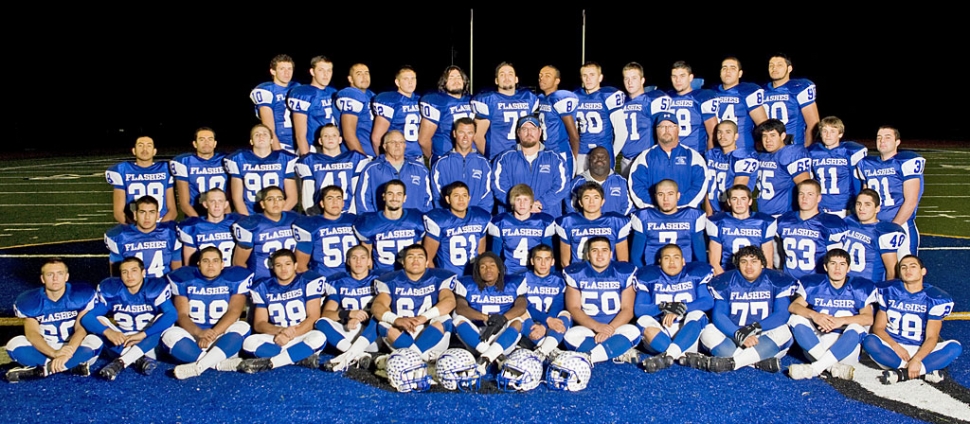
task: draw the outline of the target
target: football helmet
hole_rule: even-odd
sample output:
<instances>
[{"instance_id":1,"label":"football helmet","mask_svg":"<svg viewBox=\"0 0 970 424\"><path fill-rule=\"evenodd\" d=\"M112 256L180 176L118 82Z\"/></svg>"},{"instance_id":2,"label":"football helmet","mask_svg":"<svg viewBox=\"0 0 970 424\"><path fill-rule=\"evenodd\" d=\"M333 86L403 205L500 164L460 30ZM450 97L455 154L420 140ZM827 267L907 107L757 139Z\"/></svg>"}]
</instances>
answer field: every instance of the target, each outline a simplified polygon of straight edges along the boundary
<instances>
[{"instance_id":1,"label":"football helmet","mask_svg":"<svg viewBox=\"0 0 970 424\"><path fill-rule=\"evenodd\" d=\"M537 387L541 382L543 374L543 363L541 358L534 351L526 349L517 349L509 355L507 359L502 365L500 370L496 378L496 382L499 388L506 391L528 391Z\"/></svg>"},{"instance_id":2,"label":"football helmet","mask_svg":"<svg viewBox=\"0 0 970 424\"><path fill-rule=\"evenodd\" d=\"M555 390L578 391L585 389L591 376L592 362L589 354L573 351L565 351L552 360L548 368L546 374L546 380L549 387Z\"/></svg>"},{"instance_id":3,"label":"football helmet","mask_svg":"<svg viewBox=\"0 0 970 424\"><path fill-rule=\"evenodd\" d=\"M429 389L431 384L431 378L427 372L427 365L423 362L419 353L413 349L407 348L395 350L387 360L387 378L392 387L403 393L413 391L424 391Z\"/></svg>"},{"instance_id":4,"label":"football helmet","mask_svg":"<svg viewBox=\"0 0 970 424\"><path fill-rule=\"evenodd\" d=\"M452 390L479 390L481 381L481 375L478 370L475 358L468 350L457 348L451 348L444 351L437 359L433 373L435 378L445 389Z\"/></svg>"}]
</instances>

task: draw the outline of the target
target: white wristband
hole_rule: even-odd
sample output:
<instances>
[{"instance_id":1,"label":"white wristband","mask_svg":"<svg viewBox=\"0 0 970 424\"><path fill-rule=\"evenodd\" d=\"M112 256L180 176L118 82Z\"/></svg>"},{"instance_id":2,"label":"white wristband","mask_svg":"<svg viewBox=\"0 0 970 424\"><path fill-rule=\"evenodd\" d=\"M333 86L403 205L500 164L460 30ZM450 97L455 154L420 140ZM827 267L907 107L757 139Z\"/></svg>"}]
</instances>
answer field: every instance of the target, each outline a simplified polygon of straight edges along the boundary
<instances>
[{"instance_id":1,"label":"white wristband","mask_svg":"<svg viewBox=\"0 0 970 424\"><path fill-rule=\"evenodd\" d=\"M433 307L421 314L421 316L423 316L429 320L429 321L440 316L440 312L438 308L437 307Z\"/></svg>"},{"instance_id":2,"label":"white wristband","mask_svg":"<svg viewBox=\"0 0 970 424\"><path fill-rule=\"evenodd\" d=\"M395 314L389 311L387 311L382 315L381 320L381 321L389 324L392 324L397 320L395 319L400 318Z\"/></svg>"}]
</instances>

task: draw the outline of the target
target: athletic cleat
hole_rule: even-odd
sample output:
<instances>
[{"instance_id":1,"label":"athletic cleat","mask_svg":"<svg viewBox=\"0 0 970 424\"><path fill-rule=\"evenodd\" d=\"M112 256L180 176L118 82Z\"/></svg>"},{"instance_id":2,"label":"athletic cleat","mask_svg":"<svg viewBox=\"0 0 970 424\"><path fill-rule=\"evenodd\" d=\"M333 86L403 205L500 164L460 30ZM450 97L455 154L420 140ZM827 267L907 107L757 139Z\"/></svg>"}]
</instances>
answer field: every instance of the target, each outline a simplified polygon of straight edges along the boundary
<instances>
[{"instance_id":1,"label":"athletic cleat","mask_svg":"<svg viewBox=\"0 0 970 424\"><path fill-rule=\"evenodd\" d=\"M795 380L799 380L810 379L814 377L814 371L810 364L793 364L789 366L788 372L791 378Z\"/></svg>"},{"instance_id":2,"label":"athletic cleat","mask_svg":"<svg viewBox=\"0 0 970 424\"><path fill-rule=\"evenodd\" d=\"M781 368L780 358L772 357L758 362L753 365L756 369L772 373L780 372ZM732 366L733 369L733 363Z\"/></svg>"},{"instance_id":3,"label":"athletic cleat","mask_svg":"<svg viewBox=\"0 0 970 424\"><path fill-rule=\"evenodd\" d=\"M221 361L216 365L215 369L219 371L234 372L238 371L239 364L244 360L237 356L225 359Z\"/></svg>"},{"instance_id":4,"label":"athletic cleat","mask_svg":"<svg viewBox=\"0 0 970 424\"><path fill-rule=\"evenodd\" d=\"M355 361L355 368L362 369L366 370L370 369L373 362L373 358L371 354L364 352L357 357Z\"/></svg>"},{"instance_id":5,"label":"athletic cleat","mask_svg":"<svg viewBox=\"0 0 970 424\"><path fill-rule=\"evenodd\" d=\"M46 367L44 366L38 366L36 367L18 367L8 370L6 374L6 379L11 383L16 383L22 380L37 379L43 378L47 376Z\"/></svg>"},{"instance_id":6,"label":"athletic cleat","mask_svg":"<svg viewBox=\"0 0 970 424\"><path fill-rule=\"evenodd\" d=\"M352 354L349 352L345 352L325 362L322 366L322 370L329 372L342 372L347 370L352 364L352 358L348 355Z\"/></svg>"},{"instance_id":7,"label":"athletic cleat","mask_svg":"<svg viewBox=\"0 0 970 424\"><path fill-rule=\"evenodd\" d=\"M653 373L667 368L671 366L674 361L672 357L662 354L657 356L651 357L645 359L640 363L646 373Z\"/></svg>"},{"instance_id":8,"label":"athletic cleat","mask_svg":"<svg viewBox=\"0 0 970 424\"><path fill-rule=\"evenodd\" d=\"M135 365L136 369L144 375L148 376L157 368L158 364L155 359L143 356L137 360L133 365Z\"/></svg>"},{"instance_id":9,"label":"athletic cleat","mask_svg":"<svg viewBox=\"0 0 970 424\"><path fill-rule=\"evenodd\" d=\"M319 354L315 353L308 357L294 363L296 365L307 368L314 369L319 368Z\"/></svg>"},{"instance_id":10,"label":"athletic cleat","mask_svg":"<svg viewBox=\"0 0 970 424\"><path fill-rule=\"evenodd\" d=\"M182 380L199 376L201 373L197 366L197 363L193 362L192 363L182 364L174 367L173 373L177 379Z\"/></svg>"},{"instance_id":11,"label":"athletic cleat","mask_svg":"<svg viewBox=\"0 0 970 424\"><path fill-rule=\"evenodd\" d=\"M703 354L694 352L687 352L684 356L677 361L679 365L701 370L708 370L709 364L711 358Z\"/></svg>"},{"instance_id":12,"label":"athletic cleat","mask_svg":"<svg viewBox=\"0 0 970 424\"><path fill-rule=\"evenodd\" d=\"M477 370L480 376L486 375L489 366L491 362L488 358L484 356L480 356L476 363Z\"/></svg>"},{"instance_id":13,"label":"athletic cleat","mask_svg":"<svg viewBox=\"0 0 970 424\"><path fill-rule=\"evenodd\" d=\"M718 373L723 372L730 371L734 370L736 366L734 358L730 357L725 358L719 357L710 357L708 361L708 371Z\"/></svg>"},{"instance_id":14,"label":"athletic cleat","mask_svg":"<svg viewBox=\"0 0 970 424\"><path fill-rule=\"evenodd\" d=\"M386 370L387 366L387 361L391 355L388 354L383 354L374 358L373 364L377 370Z\"/></svg>"},{"instance_id":15,"label":"athletic cleat","mask_svg":"<svg viewBox=\"0 0 970 424\"><path fill-rule=\"evenodd\" d=\"M640 354L635 347L631 348L619 356L612 359L612 362L617 364L626 363L640 363Z\"/></svg>"},{"instance_id":16,"label":"athletic cleat","mask_svg":"<svg viewBox=\"0 0 970 424\"><path fill-rule=\"evenodd\" d=\"M240 362L237 368L238 371L249 374L267 371L273 369L273 365L270 358L253 358L249 359L246 359Z\"/></svg>"},{"instance_id":17,"label":"athletic cleat","mask_svg":"<svg viewBox=\"0 0 970 424\"><path fill-rule=\"evenodd\" d=\"M71 374L83 377L87 377L91 375L90 364L86 362L77 365L69 370Z\"/></svg>"},{"instance_id":18,"label":"athletic cleat","mask_svg":"<svg viewBox=\"0 0 970 424\"><path fill-rule=\"evenodd\" d=\"M890 385L903 380L900 370L894 369L887 369L889 370L884 370L882 374L879 378L880 382L885 385Z\"/></svg>"},{"instance_id":19,"label":"athletic cleat","mask_svg":"<svg viewBox=\"0 0 970 424\"><path fill-rule=\"evenodd\" d=\"M829 373L835 378L846 380L853 380L855 368L851 365L838 363L828 368Z\"/></svg>"},{"instance_id":20,"label":"athletic cleat","mask_svg":"<svg viewBox=\"0 0 970 424\"><path fill-rule=\"evenodd\" d=\"M940 383L944 381L944 377L940 371L941 370L937 370L930 373L928 373L923 376L923 380L929 383Z\"/></svg>"},{"instance_id":21,"label":"athletic cleat","mask_svg":"<svg viewBox=\"0 0 970 424\"><path fill-rule=\"evenodd\" d=\"M118 375L124 370L125 366L124 362L120 358L112 361L101 369L98 374L101 377L109 381L114 381Z\"/></svg>"}]
</instances>

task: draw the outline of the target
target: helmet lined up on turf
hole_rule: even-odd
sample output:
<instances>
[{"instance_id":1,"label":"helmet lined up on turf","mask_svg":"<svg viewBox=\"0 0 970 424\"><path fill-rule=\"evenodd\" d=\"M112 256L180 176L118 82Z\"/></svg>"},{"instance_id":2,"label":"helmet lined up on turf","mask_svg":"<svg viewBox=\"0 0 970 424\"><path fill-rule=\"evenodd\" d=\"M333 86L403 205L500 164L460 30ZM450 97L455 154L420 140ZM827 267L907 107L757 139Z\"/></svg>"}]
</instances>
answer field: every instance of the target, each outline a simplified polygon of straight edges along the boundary
<instances>
[{"instance_id":1,"label":"helmet lined up on turf","mask_svg":"<svg viewBox=\"0 0 970 424\"><path fill-rule=\"evenodd\" d=\"M546 374L546 381L550 388L556 390L577 391L584 390L591 376L592 362L589 354L572 351L565 351L556 357L548 367Z\"/></svg>"},{"instance_id":2,"label":"helmet lined up on turf","mask_svg":"<svg viewBox=\"0 0 970 424\"><path fill-rule=\"evenodd\" d=\"M429 389L431 385L431 378L428 374L426 365L417 351L407 348L395 350L387 360L387 378L392 387L403 393L414 391L425 391Z\"/></svg>"},{"instance_id":3,"label":"helmet lined up on turf","mask_svg":"<svg viewBox=\"0 0 970 424\"><path fill-rule=\"evenodd\" d=\"M506 391L528 391L534 389L541 383L543 375L543 366L542 359L534 351L526 349L518 349L511 353L505 362L503 363L499 373L496 377L496 382L499 388Z\"/></svg>"},{"instance_id":4,"label":"helmet lined up on turf","mask_svg":"<svg viewBox=\"0 0 970 424\"><path fill-rule=\"evenodd\" d=\"M444 351L437 359L433 373L436 380L446 389L467 391L480 389L481 385L481 376L478 371L475 358L472 353L467 350L459 348L451 348Z\"/></svg>"}]
</instances>

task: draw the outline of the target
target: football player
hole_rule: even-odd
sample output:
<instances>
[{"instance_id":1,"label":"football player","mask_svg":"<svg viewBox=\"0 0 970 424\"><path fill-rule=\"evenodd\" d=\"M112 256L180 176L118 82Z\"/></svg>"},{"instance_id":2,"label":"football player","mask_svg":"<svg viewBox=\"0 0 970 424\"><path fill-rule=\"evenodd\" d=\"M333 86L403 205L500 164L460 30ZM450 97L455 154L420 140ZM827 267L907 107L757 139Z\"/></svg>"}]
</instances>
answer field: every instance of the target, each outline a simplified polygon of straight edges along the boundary
<instances>
[{"instance_id":1,"label":"football player","mask_svg":"<svg viewBox=\"0 0 970 424\"><path fill-rule=\"evenodd\" d=\"M668 244L676 244L681 247L684 259L688 261L702 261L705 257L704 231L707 225L707 218L702 210L692 207L685 207L678 209L680 194L677 183L673 180L665 179L656 184L655 194L656 206L637 210L631 215L631 224L632 234L631 239L632 262L639 267L656 264L660 249Z\"/></svg>"},{"instance_id":2,"label":"football player","mask_svg":"<svg viewBox=\"0 0 970 424\"><path fill-rule=\"evenodd\" d=\"M135 157L135 161L127 161L116 164L107 169L105 174L107 181L113 188L113 216L118 223L125 224L132 221L126 214L130 209L132 203L142 196L148 195L155 198L160 207L158 220L166 222L175 220L178 214L173 186L174 182L167 162L158 162L153 159L157 152L154 146L154 142L151 137L143 136L136 139L132 152Z\"/></svg>"},{"instance_id":3,"label":"football player","mask_svg":"<svg viewBox=\"0 0 970 424\"><path fill-rule=\"evenodd\" d=\"M238 357L244 338L250 334L250 326L246 321L238 321L247 305L247 296L254 274L243 267L225 267L221 251L213 246L201 249L197 266L183 267L167 276L171 288L172 300L178 314L177 324L161 333L162 344L170 355L181 364L173 368L176 379L185 379L198 376L206 370L235 371L240 361Z\"/></svg>"},{"instance_id":4,"label":"football player","mask_svg":"<svg viewBox=\"0 0 970 424\"><path fill-rule=\"evenodd\" d=\"M269 128L262 124L256 124L250 132L251 150L240 150L226 157L225 165L230 177L230 191L233 210L241 215L252 215L256 213L257 193L265 188L275 186L285 190L287 201L283 206L283 210L290 211L297 205L298 197L295 169L297 156L286 151L272 150L270 143L271 132Z\"/></svg>"},{"instance_id":5,"label":"football player","mask_svg":"<svg viewBox=\"0 0 970 424\"><path fill-rule=\"evenodd\" d=\"M309 270L324 276L328 276L343 271L346 261L346 255L349 249L358 244L353 226L357 218L355 214L341 212L344 204L344 194L340 187L335 185L329 185L321 189L320 202L321 215L313 216L298 216L292 225L294 237L296 241L297 272L303 273Z\"/></svg>"},{"instance_id":6,"label":"football player","mask_svg":"<svg viewBox=\"0 0 970 424\"><path fill-rule=\"evenodd\" d=\"M552 246L552 237L555 233L555 225L553 217L545 213L533 213L532 209L534 203L533 190L526 184L517 184L508 191L512 206L510 211L499 214L493 217L487 229L490 239L490 251L497 253L503 258L506 269L509 274L518 274L526 271L528 264L528 253L535 247L541 244Z\"/></svg>"},{"instance_id":7,"label":"football player","mask_svg":"<svg viewBox=\"0 0 970 424\"><path fill-rule=\"evenodd\" d=\"M453 123L462 118L474 118L474 113L470 101L468 76L460 67L453 65L446 67L438 81L438 91L425 94L420 99L419 104L421 111L421 122L418 134L418 140L425 158L429 158L433 166L439 157L452 150L452 143Z\"/></svg>"},{"instance_id":8,"label":"football player","mask_svg":"<svg viewBox=\"0 0 970 424\"><path fill-rule=\"evenodd\" d=\"M398 69L394 82L398 90L379 93L372 99L371 106L374 119L371 134L371 140L375 153L380 151L383 136L389 131L400 131L404 136L406 141L404 155L408 159L421 161L423 156L418 139L418 134L421 118L419 107L419 97L414 93L417 83L415 70L409 66L404 66Z\"/></svg>"},{"instance_id":9,"label":"football player","mask_svg":"<svg viewBox=\"0 0 970 424\"><path fill-rule=\"evenodd\" d=\"M716 87L714 91L717 102L717 116L718 122L729 120L737 124L739 136L738 149L751 151L756 150L752 130L762 123L768 118L763 107L764 95L764 90L755 84L739 81L743 74L739 59L729 56L722 61L720 71L721 84Z\"/></svg>"},{"instance_id":10,"label":"football player","mask_svg":"<svg viewBox=\"0 0 970 424\"><path fill-rule=\"evenodd\" d=\"M623 175L628 177L630 166L634 159L641 153L654 145L654 117L661 113L671 112L672 99L661 90L652 90L646 93L644 89L645 80L642 66L636 62L630 62L623 67L622 71L624 87L626 91L626 98L622 107L625 131L621 132L625 135L625 140L617 140L622 158L620 168ZM683 144L699 152L706 151L706 145Z\"/></svg>"},{"instance_id":11,"label":"football player","mask_svg":"<svg viewBox=\"0 0 970 424\"><path fill-rule=\"evenodd\" d=\"M851 255L843 249L834 249L827 252L823 260L825 273L804 276L799 282L795 297L789 308L791 315L788 322L794 337L810 362L806 364L792 364L789 368L789 375L794 379L808 379L819 375L826 370L834 377L851 380L855 374L853 364L858 363L861 343L873 321L872 304L876 302L876 289L873 282L864 278L848 276Z\"/></svg>"},{"instance_id":12,"label":"football player","mask_svg":"<svg viewBox=\"0 0 970 424\"><path fill-rule=\"evenodd\" d=\"M520 340L520 345L534 345L536 353L551 360L563 339L564 334L572 325L572 319L564 304L565 289L566 285L561 273L554 268L553 250L549 245L540 244L530 250L529 259L531 266L531 270L521 274L523 278L522 284L526 287L529 314L522 326L522 333L524 337Z\"/></svg>"},{"instance_id":13,"label":"football player","mask_svg":"<svg viewBox=\"0 0 970 424\"><path fill-rule=\"evenodd\" d=\"M937 371L946 367L962 353L962 346L958 340L944 340L939 336L943 321L953 310L953 298L942 290L924 281L927 271L920 259L912 254L900 259L896 271L897 279L878 289L877 294L879 308L869 334L863 341L865 349L876 363L885 370L880 380L884 385L925 376L925 380L940 382L942 378Z\"/></svg>"},{"instance_id":14,"label":"football player","mask_svg":"<svg viewBox=\"0 0 970 424\"><path fill-rule=\"evenodd\" d=\"M901 226L892 222L880 221L877 216L880 209L880 199L878 193L871 189L866 188L861 190L855 201L855 216L850 216L845 219L847 230L844 245L852 258L849 268L849 275L855 277L861 277L876 281L886 281L898 278L895 274L895 268L899 258L910 253L905 232Z\"/></svg>"},{"instance_id":15,"label":"football player","mask_svg":"<svg viewBox=\"0 0 970 424\"><path fill-rule=\"evenodd\" d=\"M284 149L290 153L294 152L292 121L290 117L290 112L287 108L287 94L290 89L301 84L292 80L295 63L291 57L283 53L272 58L270 64L270 72L273 78L272 80L259 85L251 91L250 97L255 106L256 116L269 131L272 150Z\"/></svg>"},{"instance_id":16,"label":"football player","mask_svg":"<svg viewBox=\"0 0 970 424\"><path fill-rule=\"evenodd\" d=\"M693 88L703 86L703 79L695 79L691 66L686 61L677 61L672 65L671 72L672 89L668 93L672 100L671 111L678 119L680 129L679 134L680 140L687 146L703 146L703 150L697 151L709 150L714 147L714 127L718 122L717 110L718 102L713 91L708 89Z\"/></svg>"},{"instance_id":17,"label":"football player","mask_svg":"<svg viewBox=\"0 0 970 424\"><path fill-rule=\"evenodd\" d=\"M568 194L566 187L567 182L566 165L561 156L544 148L540 143L541 131L539 120L532 116L519 117L516 131L519 141L519 148L505 151L493 160L494 187L498 214L512 209L510 202L514 199L508 197L508 190L518 184L528 184L533 190L534 194L533 213L544 212L555 218L562 214L562 201Z\"/></svg>"},{"instance_id":18,"label":"football player","mask_svg":"<svg viewBox=\"0 0 970 424\"><path fill-rule=\"evenodd\" d=\"M587 182L594 182L603 187L605 202L602 209L604 213L614 212L624 215L629 215L633 208L627 183L627 179L613 171L608 151L602 147L596 147L587 153L587 170L572 178L569 187L569 194L565 200L565 213L577 212L576 204L579 199L577 190Z\"/></svg>"},{"instance_id":19,"label":"football player","mask_svg":"<svg viewBox=\"0 0 970 424\"><path fill-rule=\"evenodd\" d=\"M449 271L430 268L426 250L419 244L413 244L404 248L400 253L403 269L381 275L374 282L375 290L377 294L373 301L372 314L380 320L377 334L384 339L385 344L393 349L411 348L421 354L422 359L426 361L447 349L453 325L449 315L455 308L455 298L456 276Z\"/></svg>"},{"instance_id":20,"label":"football player","mask_svg":"<svg viewBox=\"0 0 970 424\"><path fill-rule=\"evenodd\" d=\"M494 209L495 201L491 187L492 183L492 166L488 159L476 150L474 146L474 138L476 131L476 122L473 118L463 117L454 120L452 134L454 138L454 149L442 154L435 153L436 160L431 164L431 188L433 199L433 207L448 207L441 202L443 188L456 181L461 181L468 186L470 195L469 206L479 207L490 213Z\"/></svg>"},{"instance_id":21,"label":"football player","mask_svg":"<svg viewBox=\"0 0 970 424\"><path fill-rule=\"evenodd\" d=\"M459 278L454 290L456 302L454 317L454 325L457 336L470 350L474 350L480 355L477 362L479 373L484 376L489 365L501 355L508 355L515 347L520 337L525 314L527 310L526 287L521 278L511 278L507 280L505 270L500 258L494 252L485 252L471 263L472 275Z\"/></svg>"},{"instance_id":22,"label":"football player","mask_svg":"<svg viewBox=\"0 0 970 424\"><path fill-rule=\"evenodd\" d=\"M214 131L207 127L200 127L195 132L195 139L192 146L196 149L195 153L187 153L176 156L170 161L171 172L175 180L175 191L179 209L187 217L197 217L203 212L199 209L201 206L200 195L208 190L216 188L226 191L229 178L224 167L224 154L215 152L217 144Z\"/></svg>"},{"instance_id":23,"label":"football player","mask_svg":"<svg viewBox=\"0 0 970 424\"><path fill-rule=\"evenodd\" d=\"M411 195L407 199L403 207L418 209L423 214L432 208L432 199L429 170L423 163L405 156L405 146L407 142L403 133L397 130L392 130L385 133L382 146L384 152L366 165L360 173L355 193L356 214L379 211L380 206L378 202L379 196L387 183L392 180L398 180L407 185Z\"/></svg>"},{"instance_id":24,"label":"football player","mask_svg":"<svg viewBox=\"0 0 970 424\"><path fill-rule=\"evenodd\" d=\"M819 206L823 212L835 214L845 219L848 211L852 209L852 203L861 186L856 174L856 168L859 162L868 155L868 151L866 147L852 141L841 141L844 130L844 125L840 119L833 116L822 118L820 125L821 142L808 146L808 151L811 157L814 177L822 186L822 201Z\"/></svg>"},{"instance_id":25,"label":"football player","mask_svg":"<svg viewBox=\"0 0 970 424\"><path fill-rule=\"evenodd\" d=\"M607 237L595 236L587 242L583 261L572 264L563 271L566 284L564 303L573 320L573 326L564 334L564 343L568 349L589 354L593 364L612 359L619 362L639 362L639 357L634 348L640 341L640 330L630 323L634 316L635 291L637 267L629 263L614 261L611 243Z\"/></svg>"},{"instance_id":26,"label":"football player","mask_svg":"<svg viewBox=\"0 0 970 424\"><path fill-rule=\"evenodd\" d=\"M865 157L858 165L859 174L864 179L863 183L865 187L875 190L880 196L882 205L878 217L880 221L890 221L904 227L909 244L909 251L914 254L919 251L919 234L915 220L919 203L924 189L923 175L925 167L925 158L911 151L897 151L901 141L899 130L893 127L884 126L877 129L876 144L879 153L878 157Z\"/></svg>"},{"instance_id":27,"label":"football player","mask_svg":"<svg viewBox=\"0 0 970 424\"><path fill-rule=\"evenodd\" d=\"M323 369L330 371L342 371L352 366L367 369L372 361L371 354L378 351L377 340L377 319L371 319L371 306L375 294L373 281L378 275L372 271L372 261L370 253L364 245L356 245L347 252L347 272L331 275L325 285L326 297L321 317L315 325L316 329L322 331L326 336L328 344L342 353L323 364Z\"/></svg>"},{"instance_id":28,"label":"football player","mask_svg":"<svg viewBox=\"0 0 970 424\"><path fill-rule=\"evenodd\" d=\"M774 261L774 241L777 231L776 220L769 215L751 210L753 196L750 187L743 185L736 185L727 190L727 197L728 211L718 213L708 219L706 233L709 239L708 248L708 261L714 270L716 276L734 268L732 258L741 247L752 245L761 247L767 261L767 267L771 268Z\"/></svg>"},{"instance_id":29,"label":"football player","mask_svg":"<svg viewBox=\"0 0 970 424\"><path fill-rule=\"evenodd\" d=\"M578 152L576 159L574 172L578 174L586 170L588 166L586 156L592 148L601 146L607 149L611 159L611 169L613 165L613 161L626 138L623 107L626 97L623 92L613 87L601 86L603 78L602 69L598 63L592 62L586 62L579 68L583 87L574 91L579 101L576 111L576 120L579 128L580 140Z\"/></svg>"},{"instance_id":30,"label":"football player","mask_svg":"<svg viewBox=\"0 0 970 424\"><path fill-rule=\"evenodd\" d=\"M236 247L233 254L232 265L244 267L254 273L256 280L271 276L269 257L275 251L281 249L295 249L298 240L294 237L292 226L298 217L296 213L283 210L286 200L284 192L279 187L271 186L260 190L257 196L262 213L244 217L231 226L236 240Z\"/></svg>"},{"instance_id":31,"label":"football player","mask_svg":"<svg viewBox=\"0 0 970 424\"><path fill-rule=\"evenodd\" d=\"M548 65L540 69L538 84L540 92L538 96L539 102L539 117L542 129L542 139L546 149L558 153L566 163L566 176L571 177L575 174L575 158L579 150L580 136L576 120L576 110L579 100L575 93L559 89L561 73L558 68Z\"/></svg>"},{"instance_id":32,"label":"football player","mask_svg":"<svg viewBox=\"0 0 970 424\"><path fill-rule=\"evenodd\" d=\"M820 212L818 206L821 195L820 183L810 178L798 184L797 189L799 210L785 213L778 218L775 225L778 232L778 244L782 253L783 271L794 278L799 279L809 274L822 272L823 258L828 250L843 247L847 229L845 222L835 215Z\"/></svg>"},{"instance_id":33,"label":"football player","mask_svg":"<svg viewBox=\"0 0 970 424\"><path fill-rule=\"evenodd\" d=\"M579 201L580 212L576 212L565 215L556 219L556 231L559 238L560 262L563 269L571 263L579 262L586 243L592 236L603 236L609 239L611 243L611 248L615 253L615 259L622 262L630 262L630 252L626 237L630 234L631 223L629 217L613 212L604 213L602 209L605 202L603 187L594 182L587 182L577 190Z\"/></svg>"},{"instance_id":34,"label":"football player","mask_svg":"<svg viewBox=\"0 0 970 424\"><path fill-rule=\"evenodd\" d=\"M360 214L354 224L354 230L360 243L371 252L375 271L379 274L395 270L396 256L405 248L412 244L420 242L424 238L425 229L421 212L415 209L404 208L407 196L407 186L399 180L391 180L386 185L382 195L384 206L383 211Z\"/></svg>"},{"instance_id":35,"label":"football player","mask_svg":"<svg viewBox=\"0 0 970 424\"><path fill-rule=\"evenodd\" d=\"M710 177L708 194L704 204L704 209L711 215L723 211L727 198L727 189L736 185L746 185L750 190L754 190L759 162L756 152L737 149L736 143L738 139L737 126L733 121L724 121L716 125L715 132L718 146L706 151L706 157L709 177Z\"/></svg>"},{"instance_id":36,"label":"football player","mask_svg":"<svg viewBox=\"0 0 970 424\"><path fill-rule=\"evenodd\" d=\"M104 237L105 243L110 253L109 260L113 276L117 264L126 257L133 256L137 257L147 264L147 273L154 277L161 277L171 271L179 268L182 264L182 245L179 239L175 224L171 222L158 222L159 209L157 200L153 196L146 195L137 199L132 206L135 217L135 223L118 225L108 230Z\"/></svg>"},{"instance_id":37,"label":"football player","mask_svg":"<svg viewBox=\"0 0 970 424\"><path fill-rule=\"evenodd\" d=\"M375 95L369 88L370 84L370 72L367 64L357 63L350 67L348 78L350 86L337 92L335 99L335 109L337 113L342 136L348 150L353 150L371 157L376 157L378 152L373 150L375 146L370 142L373 123L373 112L370 107L371 101Z\"/></svg>"},{"instance_id":38,"label":"football player","mask_svg":"<svg viewBox=\"0 0 970 424\"><path fill-rule=\"evenodd\" d=\"M299 158L295 164L295 171L300 180L301 198L303 209L309 215L320 214L315 205L323 199L318 198L323 187L336 184L346 194L342 212L353 212L357 209L353 199L360 173L370 160L367 156L354 150L342 151L342 142L339 129L333 124L328 123L320 127L318 141L321 147L321 153L310 153Z\"/></svg>"},{"instance_id":39,"label":"football player","mask_svg":"<svg viewBox=\"0 0 970 424\"><path fill-rule=\"evenodd\" d=\"M700 207L702 201L707 195L707 166L700 153L679 143L679 123L672 113L662 113L657 115L655 125L657 144L639 154L630 166L628 185L631 198L637 208L646 208L650 204L651 194L656 184L665 179L674 180L681 189L682 196L677 206Z\"/></svg>"},{"instance_id":40,"label":"football player","mask_svg":"<svg viewBox=\"0 0 970 424\"><path fill-rule=\"evenodd\" d=\"M768 72L772 82L765 85L763 106L768 118L778 119L785 123L787 132L791 135L793 144L803 145L807 148L812 145L814 133L819 122L819 115L816 100L816 86L812 81L805 79L791 79L790 75L793 69L790 58L782 53L776 53L769 58Z\"/></svg>"},{"instance_id":41,"label":"football player","mask_svg":"<svg viewBox=\"0 0 970 424\"><path fill-rule=\"evenodd\" d=\"M333 108L333 100L337 90L330 85L333 74L333 62L325 56L314 56L310 62L311 83L307 85L298 85L290 89L286 98L286 105L292 120L292 129L295 152L301 157L313 151L313 141L317 136L319 129L325 124L337 124Z\"/></svg>"},{"instance_id":42,"label":"football player","mask_svg":"<svg viewBox=\"0 0 970 424\"><path fill-rule=\"evenodd\" d=\"M61 259L53 258L47 260L41 268L40 277L43 287L29 290L19 295L14 304L15 315L24 320L24 334L13 337L5 347L10 358L20 366L7 371L6 378L11 384L26 379L43 378L55 373L70 371L75 375L90 376L90 367L97 359L103 344L99 336L87 333L80 321L95 306L96 294L94 289L83 283L74 284L69 281L68 267Z\"/></svg>"},{"instance_id":43,"label":"football player","mask_svg":"<svg viewBox=\"0 0 970 424\"><path fill-rule=\"evenodd\" d=\"M170 299L171 291L167 280L160 278L147 278L143 262L136 257L124 258L120 265L120 278L114 277L103 280L97 287L97 301L93 309L81 319L81 323L92 334L100 335L109 345L109 350L115 358L98 372L100 376L110 381L115 379L119 373L132 364L140 371L148 376L157 366L155 349L159 344L162 332L172 326L177 318L177 312Z\"/></svg>"},{"instance_id":44,"label":"football player","mask_svg":"<svg viewBox=\"0 0 970 424\"><path fill-rule=\"evenodd\" d=\"M433 267L446 269L458 275L466 275L471 273L466 266L477 256L485 252L486 244L486 232L491 216L486 210L477 207L469 206L469 188L463 181L456 181L444 187L442 194L446 207L433 209L424 216L425 234L422 244L428 252L429 260Z\"/></svg>"},{"instance_id":45,"label":"football player","mask_svg":"<svg viewBox=\"0 0 970 424\"><path fill-rule=\"evenodd\" d=\"M272 265L273 276L261 279L254 283L249 292L252 302L253 323L252 328L254 333L244 339L242 349L252 357L241 361L236 368L240 371L251 374L294 364L313 369L318 367L318 352L327 342L323 332L313 328L320 316L325 277L313 272L297 273L296 255L288 249L280 249L271 254L269 260Z\"/></svg>"},{"instance_id":46,"label":"football player","mask_svg":"<svg viewBox=\"0 0 970 424\"><path fill-rule=\"evenodd\" d=\"M240 219L240 215L229 212L229 203L225 192L219 188L214 188L200 194L199 199L206 212L204 217L190 217L177 224L178 235L182 245L182 261L186 264L197 262L197 258L193 257L199 249L209 246L215 246L222 250L226 266L231 265L231 259L236 245L233 236L232 225Z\"/></svg>"},{"instance_id":47,"label":"football player","mask_svg":"<svg viewBox=\"0 0 970 424\"><path fill-rule=\"evenodd\" d=\"M636 297L634 312L639 327L643 329L642 343L647 352L655 355L641 362L646 372L654 372L668 367L685 356L685 352L696 352L701 331L709 322L707 314L713 307L713 300L708 289L708 283L713 276L713 268L704 262L685 262L681 248L675 244L669 244L661 248L659 264L646 266L637 274Z\"/></svg>"},{"instance_id":48,"label":"football player","mask_svg":"<svg viewBox=\"0 0 970 424\"><path fill-rule=\"evenodd\" d=\"M811 158L802 144L785 145L786 136L784 123L776 119L768 119L758 126L764 151L759 154L759 164L757 188L759 192L757 200L757 211L777 217L784 213L795 210L795 186L803 181L811 179Z\"/></svg>"},{"instance_id":49,"label":"football player","mask_svg":"<svg viewBox=\"0 0 970 424\"><path fill-rule=\"evenodd\" d=\"M497 90L493 91L485 91L472 97L471 102L477 124L475 143L478 150L490 160L494 161L497 156L504 152L515 148L517 132L519 118L534 114L538 109L538 98L532 91L525 89L517 89L518 80L513 64L506 62L502 62L496 67L495 78Z\"/></svg>"}]
</instances>

